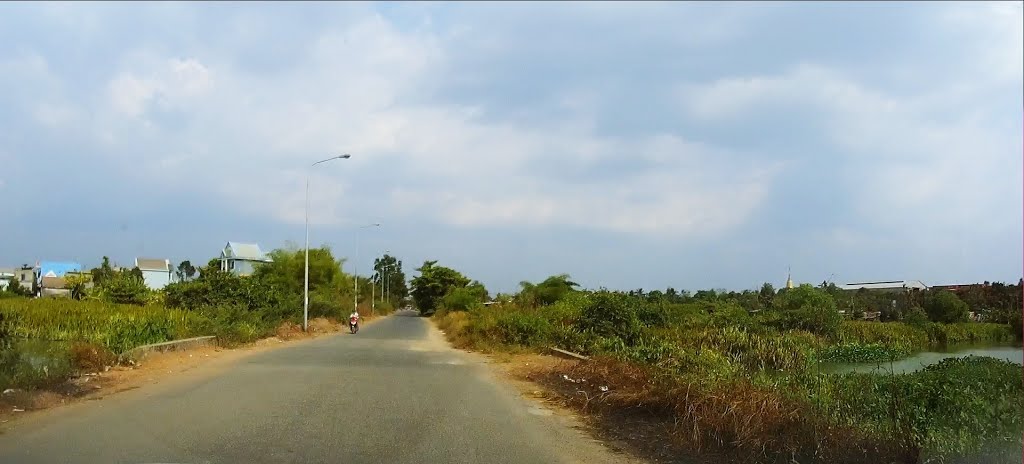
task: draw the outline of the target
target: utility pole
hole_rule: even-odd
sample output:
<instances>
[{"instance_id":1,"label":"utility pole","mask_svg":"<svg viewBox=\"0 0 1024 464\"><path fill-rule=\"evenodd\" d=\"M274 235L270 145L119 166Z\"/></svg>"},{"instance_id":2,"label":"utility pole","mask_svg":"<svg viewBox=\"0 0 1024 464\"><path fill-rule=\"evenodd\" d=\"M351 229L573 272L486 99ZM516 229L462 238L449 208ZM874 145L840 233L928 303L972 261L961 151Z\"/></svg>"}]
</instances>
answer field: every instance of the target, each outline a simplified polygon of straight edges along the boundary
<instances>
[{"instance_id":1,"label":"utility pole","mask_svg":"<svg viewBox=\"0 0 1024 464\"><path fill-rule=\"evenodd\" d=\"M305 261L304 284L304 299L303 330L308 331L309 282L309 173L307 172L305 187ZM310 167L329 161L337 159L348 159L352 155L344 154L313 163ZM226 271L226 260L222 260L222 269Z\"/></svg>"}]
</instances>

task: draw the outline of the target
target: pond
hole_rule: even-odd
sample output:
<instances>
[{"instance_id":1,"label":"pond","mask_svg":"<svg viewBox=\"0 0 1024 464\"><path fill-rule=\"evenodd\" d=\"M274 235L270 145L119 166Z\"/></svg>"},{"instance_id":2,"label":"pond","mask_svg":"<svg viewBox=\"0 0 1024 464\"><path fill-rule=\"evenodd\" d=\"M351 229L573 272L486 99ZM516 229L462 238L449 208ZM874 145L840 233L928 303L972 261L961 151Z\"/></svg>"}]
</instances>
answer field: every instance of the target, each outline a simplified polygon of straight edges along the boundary
<instances>
[{"instance_id":1,"label":"pond","mask_svg":"<svg viewBox=\"0 0 1024 464\"><path fill-rule=\"evenodd\" d=\"M832 373L869 372L887 373L891 371L897 373L905 373L917 371L928 365L937 363L945 359L954 357L981 356L986 356L1009 361L1018 364L1024 365L1024 352L1020 346L966 345L961 345L938 351L929 351L917 353L909 357L888 363L839 363L821 364L822 372Z\"/></svg>"}]
</instances>

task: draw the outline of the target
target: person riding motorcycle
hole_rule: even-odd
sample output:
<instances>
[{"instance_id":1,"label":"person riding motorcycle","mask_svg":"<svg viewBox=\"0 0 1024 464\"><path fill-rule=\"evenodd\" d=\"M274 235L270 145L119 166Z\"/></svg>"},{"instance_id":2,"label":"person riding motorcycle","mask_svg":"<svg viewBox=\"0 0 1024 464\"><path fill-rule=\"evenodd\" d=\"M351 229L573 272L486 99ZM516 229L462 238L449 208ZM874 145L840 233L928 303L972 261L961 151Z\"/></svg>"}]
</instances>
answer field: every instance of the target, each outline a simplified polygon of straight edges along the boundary
<instances>
[{"instance_id":1,"label":"person riding motorcycle","mask_svg":"<svg viewBox=\"0 0 1024 464\"><path fill-rule=\"evenodd\" d=\"M350 314L349 319L350 326L353 325L358 325L360 318L360 317L359 313L355 310Z\"/></svg>"}]
</instances>

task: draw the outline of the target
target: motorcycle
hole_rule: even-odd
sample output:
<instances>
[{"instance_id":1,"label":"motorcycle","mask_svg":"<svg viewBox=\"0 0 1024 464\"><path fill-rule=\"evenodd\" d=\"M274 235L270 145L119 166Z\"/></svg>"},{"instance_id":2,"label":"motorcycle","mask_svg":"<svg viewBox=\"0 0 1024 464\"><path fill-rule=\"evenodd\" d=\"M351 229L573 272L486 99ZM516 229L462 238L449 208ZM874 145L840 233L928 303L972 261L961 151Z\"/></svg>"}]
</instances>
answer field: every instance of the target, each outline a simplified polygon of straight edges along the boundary
<instances>
[{"instance_id":1,"label":"motorcycle","mask_svg":"<svg viewBox=\"0 0 1024 464\"><path fill-rule=\"evenodd\" d=\"M357 317L350 317L350 332L353 334L357 333L359 328L358 319Z\"/></svg>"}]
</instances>

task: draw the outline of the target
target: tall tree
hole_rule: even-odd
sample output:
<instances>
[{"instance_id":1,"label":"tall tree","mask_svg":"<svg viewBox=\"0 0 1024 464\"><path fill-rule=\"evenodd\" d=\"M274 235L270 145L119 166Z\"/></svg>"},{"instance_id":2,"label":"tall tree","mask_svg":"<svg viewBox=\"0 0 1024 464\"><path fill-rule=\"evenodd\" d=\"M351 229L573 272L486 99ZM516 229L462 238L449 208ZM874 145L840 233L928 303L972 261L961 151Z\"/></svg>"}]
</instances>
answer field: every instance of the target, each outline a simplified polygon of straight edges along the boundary
<instances>
[{"instance_id":1,"label":"tall tree","mask_svg":"<svg viewBox=\"0 0 1024 464\"><path fill-rule=\"evenodd\" d=\"M776 292L774 288L771 283L765 282L762 286L759 292L759 301L762 308L772 308L773 302Z\"/></svg>"},{"instance_id":2,"label":"tall tree","mask_svg":"<svg viewBox=\"0 0 1024 464\"><path fill-rule=\"evenodd\" d=\"M72 299L79 300L84 298L86 294L86 287L92 277L88 274L72 274L68 273L64 278L66 284L66 288L70 291Z\"/></svg>"},{"instance_id":3,"label":"tall tree","mask_svg":"<svg viewBox=\"0 0 1024 464\"><path fill-rule=\"evenodd\" d=\"M375 259L373 280L382 293L383 297L398 305L409 296L409 292L406 282L406 278L402 266L402 262L395 257L385 253L381 258Z\"/></svg>"},{"instance_id":4,"label":"tall tree","mask_svg":"<svg viewBox=\"0 0 1024 464\"><path fill-rule=\"evenodd\" d=\"M776 295L773 307L782 313L780 321L785 329L800 329L823 335L834 335L838 332L841 321L834 299L828 293L809 284L803 284Z\"/></svg>"},{"instance_id":5,"label":"tall tree","mask_svg":"<svg viewBox=\"0 0 1024 464\"><path fill-rule=\"evenodd\" d=\"M930 298L925 301L924 310L932 321L950 323L967 321L969 313L969 306L953 293L948 291L943 290L938 292Z\"/></svg>"},{"instance_id":6,"label":"tall tree","mask_svg":"<svg viewBox=\"0 0 1024 464\"><path fill-rule=\"evenodd\" d=\"M416 270L421 274L411 280L412 288L411 295L421 315L429 315L436 311L441 301L451 290L467 286L471 281L454 269L436 265L437 261L427 261Z\"/></svg>"},{"instance_id":7,"label":"tall tree","mask_svg":"<svg viewBox=\"0 0 1024 464\"><path fill-rule=\"evenodd\" d=\"M520 282L521 290L518 297L521 304L532 306L543 306L553 304L575 289L579 284L573 282L568 274L553 275L536 285L526 281Z\"/></svg>"},{"instance_id":8,"label":"tall tree","mask_svg":"<svg viewBox=\"0 0 1024 464\"><path fill-rule=\"evenodd\" d=\"M196 269L189 260L185 260L180 263L177 267L177 273L179 280L183 281L190 280L194 277L196 273Z\"/></svg>"},{"instance_id":9,"label":"tall tree","mask_svg":"<svg viewBox=\"0 0 1024 464\"><path fill-rule=\"evenodd\" d=\"M21 285L20 280L16 278L13 278L8 281L8 284L5 291L11 294L21 296L27 296L31 291L24 289Z\"/></svg>"},{"instance_id":10,"label":"tall tree","mask_svg":"<svg viewBox=\"0 0 1024 464\"><path fill-rule=\"evenodd\" d=\"M103 256L101 265L97 268L92 269L91 272L93 278L93 282L97 285L102 285L114 277L114 272L109 259L107 256Z\"/></svg>"}]
</instances>

